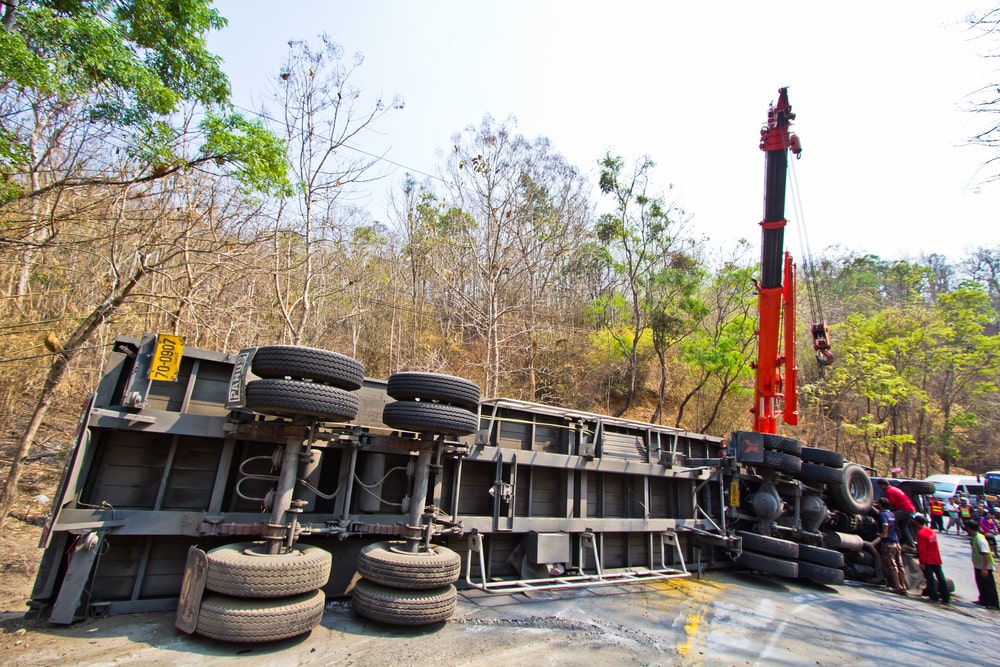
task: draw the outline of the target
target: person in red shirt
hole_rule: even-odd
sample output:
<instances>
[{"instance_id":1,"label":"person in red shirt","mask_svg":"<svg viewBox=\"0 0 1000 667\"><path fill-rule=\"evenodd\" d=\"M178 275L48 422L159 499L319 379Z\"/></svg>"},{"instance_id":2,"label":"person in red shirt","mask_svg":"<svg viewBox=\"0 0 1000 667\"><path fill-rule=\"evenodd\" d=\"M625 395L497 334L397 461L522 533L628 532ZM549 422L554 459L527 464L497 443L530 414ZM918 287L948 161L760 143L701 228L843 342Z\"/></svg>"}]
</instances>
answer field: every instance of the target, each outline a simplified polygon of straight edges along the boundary
<instances>
[{"instance_id":1,"label":"person in red shirt","mask_svg":"<svg viewBox=\"0 0 1000 667\"><path fill-rule=\"evenodd\" d=\"M912 516L916 509L909 497L899 488L890 484L888 480L884 479L880 479L878 483L882 491L882 495L887 498L890 502L894 511L908 511Z\"/></svg>"},{"instance_id":2,"label":"person in red shirt","mask_svg":"<svg viewBox=\"0 0 1000 667\"><path fill-rule=\"evenodd\" d=\"M905 492L898 487L891 485L888 480L883 478L878 480L878 484L882 491L881 495L889 500L892 509L896 520L896 528L901 544L908 546L913 546L914 540L913 528L911 524L911 518L917 510Z\"/></svg>"},{"instance_id":3,"label":"person in red shirt","mask_svg":"<svg viewBox=\"0 0 1000 667\"><path fill-rule=\"evenodd\" d=\"M942 568L942 561L938 544L936 533L927 526L927 518L921 514L913 515L913 520L918 529L916 535L916 548L919 563L924 573L927 587L928 596L931 601L939 601L946 605L950 603L950 592Z\"/></svg>"}]
</instances>

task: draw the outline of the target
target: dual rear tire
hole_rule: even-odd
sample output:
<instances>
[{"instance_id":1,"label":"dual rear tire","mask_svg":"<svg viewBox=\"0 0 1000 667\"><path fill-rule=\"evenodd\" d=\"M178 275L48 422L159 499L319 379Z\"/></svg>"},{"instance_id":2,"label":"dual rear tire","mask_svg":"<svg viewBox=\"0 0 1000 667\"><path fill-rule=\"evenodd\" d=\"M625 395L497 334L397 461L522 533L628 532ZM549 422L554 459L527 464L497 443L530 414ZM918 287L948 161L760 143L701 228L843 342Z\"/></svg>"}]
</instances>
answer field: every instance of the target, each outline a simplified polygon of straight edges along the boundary
<instances>
[{"instance_id":1,"label":"dual rear tire","mask_svg":"<svg viewBox=\"0 0 1000 667\"><path fill-rule=\"evenodd\" d=\"M352 605L356 614L368 619L392 625L415 626L444 622L453 615L457 605L457 590L454 585L460 576L461 560L457 553L444 547L432 545L415 553L406 551L404 542L381 542L364 547L359 555L358 572L362 577L356 582L352 597Z\"/></svg>"},{"instance_id":2,"label":"dual rear tire","mask_svg":"<svg viewBox=\"0 0 1000 667\"><path fill-rule=\"evenodd\" d=\"M206 553L208 563L205 585L206 593L201 601L195 633L217 640L242 643L269 642L305 634L321 623L325 606L325 596L321 588L329 579L332 557L329 552L315 547L294 549L282 554L268 554L264 543L237 543L216 548Z\"/></svg>"}]
</instances>

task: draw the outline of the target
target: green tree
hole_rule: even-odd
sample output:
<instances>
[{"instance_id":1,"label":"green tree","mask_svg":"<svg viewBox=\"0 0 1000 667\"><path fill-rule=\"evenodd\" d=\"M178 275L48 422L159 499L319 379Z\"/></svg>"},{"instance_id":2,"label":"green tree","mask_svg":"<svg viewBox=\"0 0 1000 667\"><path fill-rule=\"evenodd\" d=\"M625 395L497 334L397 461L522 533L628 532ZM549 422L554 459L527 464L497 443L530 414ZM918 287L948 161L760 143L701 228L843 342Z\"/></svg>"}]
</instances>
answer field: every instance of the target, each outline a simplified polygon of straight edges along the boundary
<instances>
[{"instance_id":1,"label":"green tree","mask_svg":"<svg viewBox=\"0 0 1000 667\"><path fill-rule=\"evenodd\" d=\"M614 414L621 415L629 408L637 392L640 367L639 349L641 336L650 328L650 315L657 306L657 292L672 279L664 277L673 273L668 270L683 263L680 258L689 253L681 234L684 213L667 203L663 195L653 193L652 175L655 164L648 156L639 159L630 170L626 169L624 159L609 153L600 162L600 191L612 201L612 211L599 216L596 231L597 238L610 250L621 299L613 297L595 305L605 327L616 343L628 366L628 375L621 404ZM672 316L664 312L656 316L661 333L665 334Z\"/></svg>"},{"instance_id":2,"label":"green tree","mask_svg":"<svg viewBox=\"0 0 1000 667\"><path fill-rule=\"evenodd\" d=\"M0 522L8 514L25 458L57 388L78 353L103 323L116 315L133 298L144 280L189 253L190 228L184 222L179 235L164 227L163 219L138 210L147 196L149 211L162 211L175 194L169 189L157 189L156 184L195 172L209 181L222 169L239 179L247 190L283 190L287 182L283 144L260 125L230 112L228 83L217 58L205 50L204 33L225 24L208 0L28 0L6 3L0 38L0 218L3 222L0 247L20 248L20 269L13 289L18 307L27 300L46 257L62 239L76 234L72 224L91 223L97 211L106 218L102 233L79 241L74 252L110 258L111 265L97 302L73 304L83 312L63 327L67 330L63 348L53 357L0 498ZM173 210L186 210L185 220L199 220L202 214L175 200ZM96 246L121 238L128 239L106 255Z\"/></svg>"},{"instance_id":3,"label":"green tree","mask_svg":"<svg viewBox=\"0 0 1000 667\"><path fill-rule=\"evenodd\" d=\"M939 452L947 473L953 464L962 459L968 429L976 425L979 417L971 408L977 397L999 392L998 377L1000 373L1000 338L989 334L989 325L996 320L997 315L990 306L988 293L978 285L966 283L954 291L940 296L935 305L935 313L940 323L929 352L930 392L940 413Z\"/></svg>"},{"instance_id":4,"label":"green tree","mask_svg":"<svg viewBox=\"0 0 1000 667\"><path fill-rule=\"evenodd\" d=\"M709 306L692 335L681 343L681 360L686 370L688 386L678 405L675 426L680 427L691 421L687 417L689 405L700 403L706 407L698 410L698 420L692 430L708 432L714 429L724 432L740 428L740 424L725 423L720 430L716 425L726 399L732 396L743 398L751 395L745 384L753 382L751 366L756 340L755 335L756 302L749 288L756 270L744 259L749 247L745 242L716 271L704 291L704 301ZM747 404L742 411L745 415L751 401L747 397Z\"/></svg>"}]
</instances>

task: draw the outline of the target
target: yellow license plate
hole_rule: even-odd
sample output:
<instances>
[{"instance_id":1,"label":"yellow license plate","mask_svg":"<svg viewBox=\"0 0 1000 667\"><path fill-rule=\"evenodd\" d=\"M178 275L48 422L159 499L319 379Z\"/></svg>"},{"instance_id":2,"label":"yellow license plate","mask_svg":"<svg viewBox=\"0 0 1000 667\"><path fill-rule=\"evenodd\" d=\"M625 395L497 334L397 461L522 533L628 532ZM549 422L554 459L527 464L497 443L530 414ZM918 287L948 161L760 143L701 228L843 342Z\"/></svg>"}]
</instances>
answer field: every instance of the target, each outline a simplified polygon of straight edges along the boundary
<instances>
[{"instance_id":1,"label":"yellow license plate","mask_svg":"<svg viewBox=\"0 0 1000 667\"><path fill-rule=\"evenodd\" d=\"M158 334L155 352L150 366L148 379L152 380L172 382L176 380L178 375L183 352L184 337L162 334Z\"/></svg>"},{"instance_id":2,"label":"yellow license plate","mask_svg":"<svg viewBox=\"0 0 1000 667\"><path fill-rule=\"evenodd\" d=\"M740 504L740 494L739 483L735 480L730 481L729 505L732 507L738 507Z\"/></svg>"}]
</instances>

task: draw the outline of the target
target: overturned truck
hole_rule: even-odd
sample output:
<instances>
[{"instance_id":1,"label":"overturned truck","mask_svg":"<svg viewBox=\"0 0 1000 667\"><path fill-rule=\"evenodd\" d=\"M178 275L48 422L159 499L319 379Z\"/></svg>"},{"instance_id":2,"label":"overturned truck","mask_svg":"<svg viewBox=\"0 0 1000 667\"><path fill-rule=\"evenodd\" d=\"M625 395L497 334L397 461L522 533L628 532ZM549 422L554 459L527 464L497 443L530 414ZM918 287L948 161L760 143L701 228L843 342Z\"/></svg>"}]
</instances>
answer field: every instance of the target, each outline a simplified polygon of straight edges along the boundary
<instances>
[{"instance_id":1,"label":"overturned truck","mask_svg":"<svg viewBox=\"0 0 1000 667\"><path fill-rule=\"evenodd\" d=\"M406 625L434 623L452 616L459 587L497 593L605 585L689 576L692 570L736 564L774 575L838 584L866 546L859 534L870 528L871 483L864 471L831 452L802 448L798 441L768 434L736 432L730 441L662 426L503 398L481 399L478 386L462 378L434 373L398 373L384 381L367 378L360 363L338 353L306 347L269 346L229 354L185 348L175 336L117 337L97 389L87 402L43 539L44 552L28 613L61 625L91 615L177 608L178 629L228 641L257 642L303 634L319 624L327 597L351 596L355 613L377 621Z\"/></svg>"}]
</instances>

